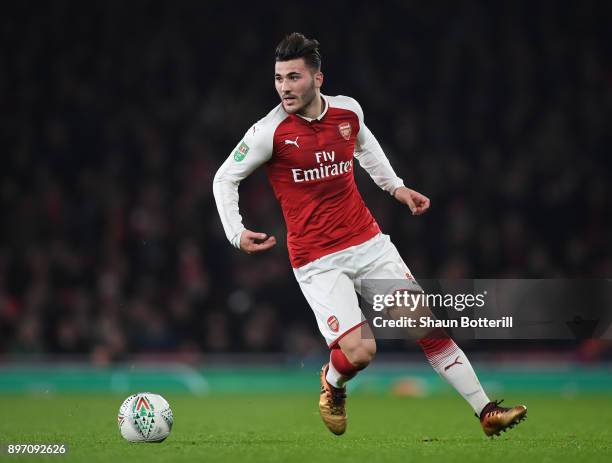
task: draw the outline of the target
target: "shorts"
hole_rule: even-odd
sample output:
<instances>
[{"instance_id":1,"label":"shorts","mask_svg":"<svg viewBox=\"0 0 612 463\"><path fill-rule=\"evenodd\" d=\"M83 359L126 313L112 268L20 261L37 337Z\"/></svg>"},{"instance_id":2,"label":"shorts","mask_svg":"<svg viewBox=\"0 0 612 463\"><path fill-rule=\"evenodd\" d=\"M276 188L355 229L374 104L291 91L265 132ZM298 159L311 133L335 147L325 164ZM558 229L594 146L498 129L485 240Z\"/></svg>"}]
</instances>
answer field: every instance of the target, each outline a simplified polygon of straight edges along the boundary
<instances>
[{"instance_id":1,"label":"shorts","mask_svg":"<svg viewBox=\"0 0 612 463\"><path fill-rule=\"evenodd\" d=\"M358 301L357 293L361 294L361 283L362 279L404 280L406 289L417 292L423 292L387 235L380 233L366 242L322 257L301 267L293 269L297 281L316 318L319 329L329 347L333 347L341 338L366 322Z\"/></svg>"}]
</instances>

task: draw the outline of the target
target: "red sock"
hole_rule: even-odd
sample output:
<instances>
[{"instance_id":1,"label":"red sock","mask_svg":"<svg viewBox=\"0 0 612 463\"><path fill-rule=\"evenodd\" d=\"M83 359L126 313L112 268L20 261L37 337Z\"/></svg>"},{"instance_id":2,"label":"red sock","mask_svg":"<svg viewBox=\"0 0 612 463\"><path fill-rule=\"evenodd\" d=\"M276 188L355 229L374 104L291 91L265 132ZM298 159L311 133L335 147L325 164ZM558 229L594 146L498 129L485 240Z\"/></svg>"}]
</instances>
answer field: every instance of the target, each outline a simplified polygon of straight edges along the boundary
<instances>
[{"instance_id":1,"label":"red sock","mask_svg":"<svg viewBox=\"0 0 612 463\"><path fill-rule=\"evenodd\" d=\"M331 349L330 358L330 362L338 373L345 377L347 380L355 376L362 368L356 366L351 363L343 352L339 346L335 346Z\"/></svg>"}]
</instances>

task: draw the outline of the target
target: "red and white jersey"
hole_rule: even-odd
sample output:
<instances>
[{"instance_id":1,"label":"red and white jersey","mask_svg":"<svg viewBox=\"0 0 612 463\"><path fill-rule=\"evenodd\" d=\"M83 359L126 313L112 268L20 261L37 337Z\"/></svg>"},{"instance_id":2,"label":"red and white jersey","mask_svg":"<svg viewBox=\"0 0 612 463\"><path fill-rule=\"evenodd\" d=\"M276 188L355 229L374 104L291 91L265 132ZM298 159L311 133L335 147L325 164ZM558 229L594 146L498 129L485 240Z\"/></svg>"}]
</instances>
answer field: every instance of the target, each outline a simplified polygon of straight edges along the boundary
<instances>
[{"instance_id":1,"label":"red and white jersey","mask_svg":"<svg viewBox=\"0 0 612 463\"><path fill-rule=\"evenodd\" d=\"M281 206L287 227L287 244L292 267L298 268L320 257L363 243L380 232L378 225L370 213L356 187L353 170L355 158L380 187L391 194L404 183L394 172L378 142L363 122L363 111L354 99L344 96L322 96L325 105L322 114L314 119L286 113L280 104L266 116L251 127L216 174L213 187L216 203L226 235L233 245L239 249L240 236L244 228L238 206L238 184L259 166L265 165L270 183Z\"/></svg>"}]
</instances>

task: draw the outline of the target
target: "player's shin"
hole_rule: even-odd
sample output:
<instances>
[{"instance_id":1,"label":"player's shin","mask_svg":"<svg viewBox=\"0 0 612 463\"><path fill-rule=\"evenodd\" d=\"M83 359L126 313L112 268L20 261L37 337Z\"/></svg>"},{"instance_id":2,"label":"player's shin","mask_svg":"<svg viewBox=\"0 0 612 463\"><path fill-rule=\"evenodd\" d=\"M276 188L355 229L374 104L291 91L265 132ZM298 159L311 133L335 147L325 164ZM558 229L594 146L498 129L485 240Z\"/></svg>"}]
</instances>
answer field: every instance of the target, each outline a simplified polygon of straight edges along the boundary
<instances>
[{"instance_id":1,"label":"player's shin","mask_svg":"<svg viewBox=\"0 0 612 463\"><path fill-rule=\"evenodd\" d=\"M478 415L482 410L490 401L482 387L471 364L465 354L448 335L442 328L436 328L427 335L417 341L423 350L432 367L468 402Z\"/></svg>"}]
</instances>

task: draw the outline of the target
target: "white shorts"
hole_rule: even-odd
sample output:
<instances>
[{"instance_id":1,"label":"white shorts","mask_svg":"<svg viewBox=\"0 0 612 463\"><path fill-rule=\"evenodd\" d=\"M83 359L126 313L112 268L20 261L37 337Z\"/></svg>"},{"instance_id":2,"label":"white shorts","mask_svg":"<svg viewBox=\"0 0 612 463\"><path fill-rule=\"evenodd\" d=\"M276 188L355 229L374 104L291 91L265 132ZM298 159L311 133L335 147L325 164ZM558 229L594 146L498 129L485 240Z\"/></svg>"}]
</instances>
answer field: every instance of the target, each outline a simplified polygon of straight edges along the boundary
<instances>
[{"instance_id":1,"label":"white shorts","mask_svg":"<svg viewBox=\"0 0 612 463\"><path fill-rule=\"evenodd\" d=\"M357 293L361 294L361 283L362 279L404 280L409 290L420 291L422 290L413 278L408 268L387 235L381 233L363 243L320 258L301 267L292 269L304 295L315 315L319 329L329 346L333 347L342 337L367 322L358 303Z\"/></svg>"}]
</instances>

